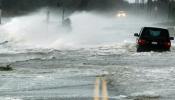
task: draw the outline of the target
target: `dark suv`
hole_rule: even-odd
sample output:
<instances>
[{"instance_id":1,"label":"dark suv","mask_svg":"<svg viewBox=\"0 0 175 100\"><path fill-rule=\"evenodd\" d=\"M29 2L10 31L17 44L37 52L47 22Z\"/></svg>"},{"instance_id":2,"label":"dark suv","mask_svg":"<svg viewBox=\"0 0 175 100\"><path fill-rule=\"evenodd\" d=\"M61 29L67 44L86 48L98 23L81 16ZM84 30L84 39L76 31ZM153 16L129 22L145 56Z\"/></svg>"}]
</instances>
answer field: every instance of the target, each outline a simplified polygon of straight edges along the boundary
<instances>
[{"instance_id":1,"label":"dark suv","mask_svg":"<svg viewBox=\"0 0 175 100\"><path fill-rule=\"evenodd\" d=\"M166 29L151 27L144 27L139 34L137 33L134 34L134 36L138 37L137 40L137 52L142 52L154 50L152 51L170 51L171 44L171 40L174 40L174 37L170 37L169 34L168 30Z\"/></svg>"}]
</instances>

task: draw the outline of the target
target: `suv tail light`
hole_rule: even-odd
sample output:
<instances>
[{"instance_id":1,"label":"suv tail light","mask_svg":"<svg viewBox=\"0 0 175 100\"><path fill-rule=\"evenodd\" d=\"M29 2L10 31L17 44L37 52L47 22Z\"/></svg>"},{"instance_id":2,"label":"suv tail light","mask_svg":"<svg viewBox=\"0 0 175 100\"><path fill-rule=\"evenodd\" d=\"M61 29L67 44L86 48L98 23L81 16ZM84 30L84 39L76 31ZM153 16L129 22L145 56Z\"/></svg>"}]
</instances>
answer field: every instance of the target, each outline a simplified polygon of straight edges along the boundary
<instances>
[{"instance_id":1,"label":"suv tail light","mask_svg":"<svg viewBox=\"0 0 175 100\"><path fill-rule=\"evenodd\" d=\"M139 45L143 45L147 42L145 40L141 39L139 39L138 42Z\"/></svg>"},{"instance_id":2,"label":"suv tail light","mask_svg":"<svg viewBox=\"0 0 175 100\"><path fill-rule=\"evenodd\" d=\"M165 48L170 48L171 46L171 42L165 42L164 44Z\"/></svg>"}]
</instances>

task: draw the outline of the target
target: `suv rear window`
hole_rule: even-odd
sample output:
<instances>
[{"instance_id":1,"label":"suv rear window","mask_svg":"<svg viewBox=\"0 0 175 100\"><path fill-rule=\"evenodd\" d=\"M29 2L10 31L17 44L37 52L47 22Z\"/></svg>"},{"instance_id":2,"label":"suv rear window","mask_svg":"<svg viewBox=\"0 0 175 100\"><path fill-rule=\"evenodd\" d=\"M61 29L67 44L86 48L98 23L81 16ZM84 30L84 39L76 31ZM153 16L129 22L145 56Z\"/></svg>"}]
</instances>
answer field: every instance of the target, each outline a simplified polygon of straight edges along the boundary
<instances>
[{"instance_id":1,"label":"suv rear window","mask_svg":"<svg viewBox=\"0 0 175 100\"><path fill-rule=\"evenodd\" d=\"M164 29L154 28L144 28L141 34L141 38L157 38L161 39L159 38L163 39L162 38L164 39L167 38L165 39L169 38L169 34L168 30Z\"/></svg>"}]
</instances>

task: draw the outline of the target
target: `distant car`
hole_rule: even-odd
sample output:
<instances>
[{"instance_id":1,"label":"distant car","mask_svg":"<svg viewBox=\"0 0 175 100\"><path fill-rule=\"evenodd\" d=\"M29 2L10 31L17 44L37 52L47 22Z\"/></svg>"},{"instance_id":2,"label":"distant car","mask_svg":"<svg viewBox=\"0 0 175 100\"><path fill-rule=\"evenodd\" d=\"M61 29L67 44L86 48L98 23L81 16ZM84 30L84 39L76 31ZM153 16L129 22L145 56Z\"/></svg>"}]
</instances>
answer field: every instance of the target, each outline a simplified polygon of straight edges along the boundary
<instances>
[{"instance_id":1,"label":"distant car","mask_svg":"<svg viewBox=\"0 0 175 100\"><path fill-rule=\"evenodd\" d=\"M126 17L126 15L127 15L125 11L120 11L117 13L117 17Z\"/></svg>"},{"instance_id":2,"label":"distant car","mask_svg":"<svg viewBox=\"0 0 175 100\"><path fill-rule=\"evenodd\" d=\"M161 28L149 27L144 27L139 34L137 33L136 33L133 35L137 37L137 52L141 52L154 51L170 51L171 44L171 40L174 40L174 37L170 37L169 35L169 31L166 29Z\"/></svg>"}]
</instances>

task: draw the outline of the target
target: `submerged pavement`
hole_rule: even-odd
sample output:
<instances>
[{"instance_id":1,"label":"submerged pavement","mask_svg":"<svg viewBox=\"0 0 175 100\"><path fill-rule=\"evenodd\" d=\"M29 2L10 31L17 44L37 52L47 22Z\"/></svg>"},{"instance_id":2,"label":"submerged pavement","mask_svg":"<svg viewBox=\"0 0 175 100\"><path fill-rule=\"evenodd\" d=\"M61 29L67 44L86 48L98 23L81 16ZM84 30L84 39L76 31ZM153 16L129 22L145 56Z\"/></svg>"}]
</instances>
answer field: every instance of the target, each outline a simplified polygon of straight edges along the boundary
<instances>
[{"instance_id":1,"label":"submerged pavement","mask_svg":"<svg viewBox=\"0 0 175 100\"><path fill-rule=\"evenodd\" d=\"M0 54L1 65L5 65L11 63L11 65L14 69L13 71L5 72L0 72L0 100L83 100L149 100L171 100L175 99L174 92L175 94L175 84L174 86L175 78L175 61L174 63L175 56L174 47L171 52L157 52L135 53L135 47L127 44L127 45L119 47L115 46L108 46L85 49L69 50L49 50L29 52L24 53L8 54Z\"/></svg>"}]
</instances>

